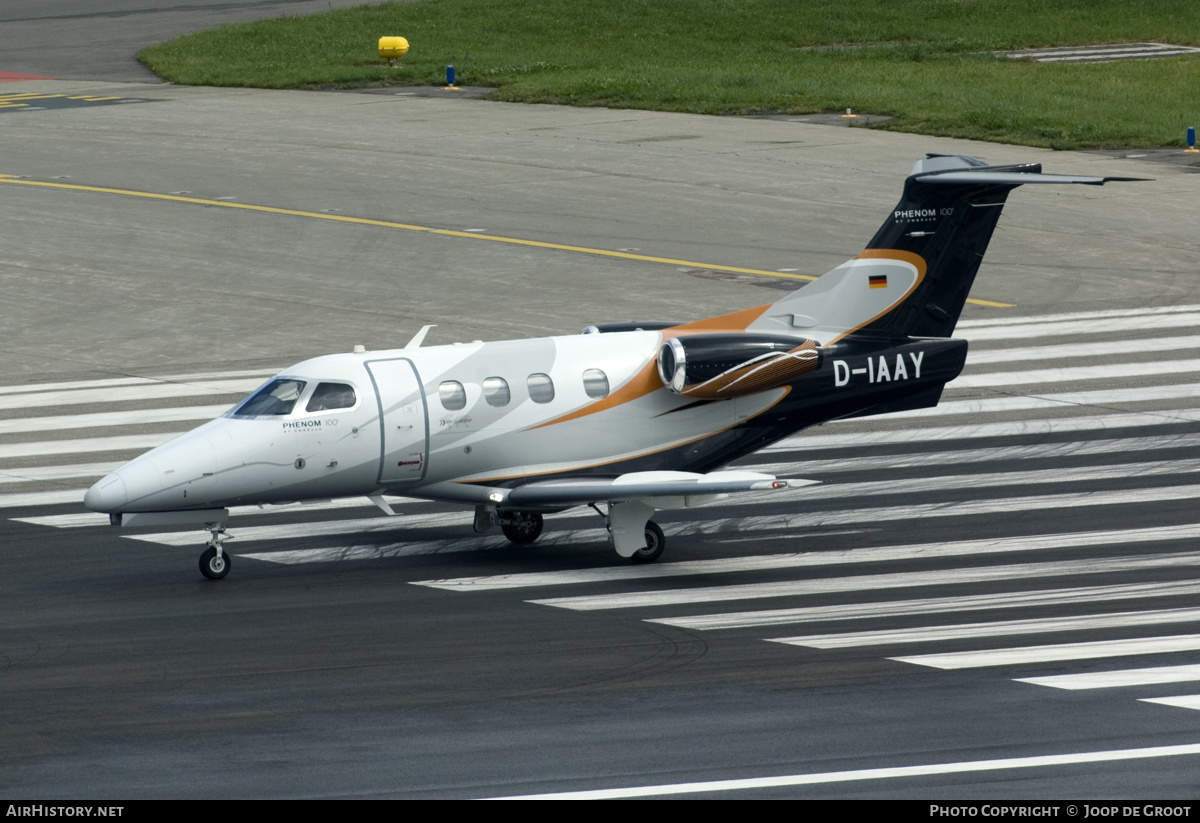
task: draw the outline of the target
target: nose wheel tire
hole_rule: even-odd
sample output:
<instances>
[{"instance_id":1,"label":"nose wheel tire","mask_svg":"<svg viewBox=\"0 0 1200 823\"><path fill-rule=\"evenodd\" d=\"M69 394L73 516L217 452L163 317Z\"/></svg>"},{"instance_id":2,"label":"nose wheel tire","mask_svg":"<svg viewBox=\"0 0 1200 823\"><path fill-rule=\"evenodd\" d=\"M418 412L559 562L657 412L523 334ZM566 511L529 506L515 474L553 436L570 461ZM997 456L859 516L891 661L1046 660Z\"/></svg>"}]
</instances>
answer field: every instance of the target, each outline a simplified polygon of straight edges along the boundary
<instances>
[{"instance_id":1,"label":"nose wheel tire","mask_svg":"<svg viewBox=\"0 0 1200 823\"><path fill-rule=\"evenodd\" d=\"M224 552L218 557L216 549L210 546L199 558L199 568L203 576L212 580L218 580L224 578L230 570L230 555Z\"/></svg>"},{"instance_id":2,"label":"nose wheel tire","mask_svg":"<svg viewBox=\"0 0 1200 823\"><path fill-rule=\"evenodd\" d=\"M515 544L521 545L530 544L537 540L543 530L544 524L542 515L538 513L522 512L506 512L501 523L502 532L508 540Z\"/></svg>"},{"instance_id":3,"label":"nose wheel tire","mask_svg":"<svg viewBox=\"0 0 1200 823\"><path fill-rule=\"evenodd\" d=\"M661 528L652 521L647 521L645 528L645 539L647 545L633 554L631 560L636 563L650 563L656 561L662 554L665 548L665 537Z\"/></svg>"}]
</instances>

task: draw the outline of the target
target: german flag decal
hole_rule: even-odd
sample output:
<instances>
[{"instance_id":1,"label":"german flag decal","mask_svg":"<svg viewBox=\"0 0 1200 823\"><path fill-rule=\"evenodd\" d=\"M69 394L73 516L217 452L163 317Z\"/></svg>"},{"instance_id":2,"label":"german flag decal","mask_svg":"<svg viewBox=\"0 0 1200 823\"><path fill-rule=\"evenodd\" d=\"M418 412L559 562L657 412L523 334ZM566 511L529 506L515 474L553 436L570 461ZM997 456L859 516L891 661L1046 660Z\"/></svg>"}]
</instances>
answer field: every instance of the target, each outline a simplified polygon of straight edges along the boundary
<instances>
[{"instance_id":1,"label":"german flag decal","mask_svg":"<svg viewBox=\"0 0 1200 823\"><path fill-rule=\"evenodd\" d=\"M870 289L881 288L887 288L888 283L887 274L882 274L880 275L873 275L869 276L868 284Z\"/></svg>"}]
</instances>

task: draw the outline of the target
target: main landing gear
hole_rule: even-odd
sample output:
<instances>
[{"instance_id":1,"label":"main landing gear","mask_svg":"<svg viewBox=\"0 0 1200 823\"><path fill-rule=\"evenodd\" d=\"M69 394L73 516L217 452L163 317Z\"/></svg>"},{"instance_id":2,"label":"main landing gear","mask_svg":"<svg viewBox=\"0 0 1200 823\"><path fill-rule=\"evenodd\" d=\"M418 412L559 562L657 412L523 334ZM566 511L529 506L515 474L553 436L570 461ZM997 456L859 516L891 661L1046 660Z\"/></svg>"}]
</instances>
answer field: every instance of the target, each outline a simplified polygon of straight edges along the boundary
<instances>
[{"instance_id":1,"label":"main landing gear","mask_svg":"<svg viewBox=\"0 0 1200 823\"><path fill-rule=\"evenodd\" d=\"M662 529L654 522L647 519L642 527L643 537L640 548L636 539L636 523L624 522L626 517L636 517L636 515L618 514L619 519L615 529L613 518L614 509L620 512L629 510L611 504L607 515L592 503L593 508L605 519L609 534L619 554L636 563L650 563L659 559L665 549L666 541ZM505 536L511 542L518 545L527 545L535 542L542 533L544 526L543 515L535 512L503 511L498 514L498 521ZM646 512L653 511L647 507Z\"/></svg>"},{"instance_id":2,"label":"main landing gear","mask_svg":"<svg viewBox=\"0 0 1200 823\"><path fill-rule=\"evenodd\" d=\"M646 546L634 552L631 559L634 563L652 563L659 559L665 548L665 537L661 528L654 521L647 521L645 528L645 536Z\"/></svg>"},{"instance_id":3,"label":"main landing gear","mask_svg":"<svg viewBox=\"0 0 1200 823\"><path fill-rule=\"evenodd\" d=\"M207 548L199 558L199 569L203 576L211 580L218 580L224 578L229 572L231 565L231 557L223 551L223 543L226 538L226 529L219 523L210 523L205 525L212 536L207 543Z\"/></svg>"},{"instance_id":4,"label":"main landing gear","mask_svg":"<svg viewBox=\"0 0 1200 823\"><path fill-rule=\"evenodd\" d=\"M500 514L500 523L503 534L511 542L518 545L525 545L530 544L537 540L544 528L544 520L542 514L530 512L509 511Z\"/></svg>"}]
</instances>

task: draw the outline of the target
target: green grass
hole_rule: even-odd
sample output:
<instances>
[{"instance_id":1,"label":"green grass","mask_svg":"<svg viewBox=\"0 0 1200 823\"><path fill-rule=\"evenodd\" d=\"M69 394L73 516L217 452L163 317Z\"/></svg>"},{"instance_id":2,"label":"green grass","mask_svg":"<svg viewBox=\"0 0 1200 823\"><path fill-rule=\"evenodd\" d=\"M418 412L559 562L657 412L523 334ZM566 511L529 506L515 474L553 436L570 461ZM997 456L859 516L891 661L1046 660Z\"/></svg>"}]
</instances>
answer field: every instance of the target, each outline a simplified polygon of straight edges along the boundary
<instances>
[{"instance_id":1,"label":"green grass","mask_svg":"<svg viewBox=\"0 0 1200 823\"><path fill-rule=\"evenodd\" d=\"M857 111L893 115L890 129L1059 148L1183 146L1185 128L1200 119L1200 57L1084 65L1038 64L991 56L993 50L1044 46L1151 41L1200 46L1200 3L1195 0L646 0L544 0L523 6L508 0L418 0L219 28L146 49L139 58L165 79L184 84L295 88L319 88L398 84L441 85L447 63L455 64L460 85L494 86L491 99L721 114ZM377 39L388 34L407 37L412 49L398 67L388 67L376 54Z\"/></svg>"}]
</instances>

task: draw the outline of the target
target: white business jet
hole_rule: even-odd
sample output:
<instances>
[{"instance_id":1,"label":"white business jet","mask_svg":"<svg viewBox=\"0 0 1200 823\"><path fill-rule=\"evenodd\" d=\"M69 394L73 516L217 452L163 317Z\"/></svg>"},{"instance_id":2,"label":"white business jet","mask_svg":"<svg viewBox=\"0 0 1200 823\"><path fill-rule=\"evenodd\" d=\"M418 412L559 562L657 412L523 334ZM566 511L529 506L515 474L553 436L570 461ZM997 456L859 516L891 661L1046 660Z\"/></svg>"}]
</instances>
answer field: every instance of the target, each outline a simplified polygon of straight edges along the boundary
<instances>
[{"instance_id":1,"label":"white business jet","mask_svg":"<svg viewBox=\"0 0 1200 823\"><path fill-rule=\"evenodd\" d=\"M201 523L210 534L199 568L211 580L225 577L231 560L223 545L229 507L364 496L392 515L385 493L474 506L476 532L498 525L510 541L529 544L541 534L544 514L589 504L604 516L616 553L635 561L654 561L665 548L664 532L650 518L656 510L691 507L737 492L769 492L810 483L721 467L806 427L830 420L936 406L945 384L961 373L968 343L950 338L1009 191L1025 183L1101 184L1114 178L1043 175L1039 165L993 166L963 155L931 155L915 163L899 203L860 255L774 303L694 322L620 322L590 326L579 336L421 347L427 326L404 349L337 354L311 359L283 371L222 417L145 454L94 484L83 503L120 526Z\"/></svg>"}]
</instances>

